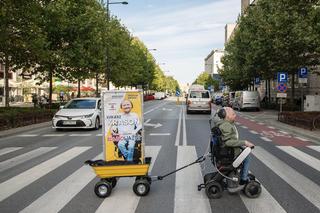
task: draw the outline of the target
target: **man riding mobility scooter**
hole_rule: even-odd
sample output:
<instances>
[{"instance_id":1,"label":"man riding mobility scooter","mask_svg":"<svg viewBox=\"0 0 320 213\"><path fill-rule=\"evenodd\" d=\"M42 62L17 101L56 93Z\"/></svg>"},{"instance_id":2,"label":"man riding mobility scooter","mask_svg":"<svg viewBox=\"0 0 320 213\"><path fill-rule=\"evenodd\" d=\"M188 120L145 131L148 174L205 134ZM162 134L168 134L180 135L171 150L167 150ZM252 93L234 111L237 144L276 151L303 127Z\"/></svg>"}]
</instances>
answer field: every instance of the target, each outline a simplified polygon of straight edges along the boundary
<instances>
[{"instance_id":1,"label":"man riding mobility scooter","mask_svg":"<svg viewBox=\"0 0 320 213\"><path fill-rule=\"evenodd\" d=\"M236 153L234 147L226 146L226 141L223 140L224 136L224 133L219 127L223 121L223 119L226 119L228 113L234 116L234 121L235 117L235 113L230 107L226 107L217 111L217 112L210 121L211 131L210 150L211 160L216 170L215 172L209 173L204 176L204 183L197 186L199 191L204 188L209 199L216 199L221 197L223 190L227 189L229 193L236 193L242 190L246 196L250 198L254 198L258 197L261 193L261 184L256 180L254 175L248 173L246 183L241 183L242 174L242 170L244 166L244 162L254 147L250 142L246 142L246 147L240 147L240 154ZM232 130L236 132L236 136L238 139L238 134L235 125Z\"/></svg>"}]
</instances>

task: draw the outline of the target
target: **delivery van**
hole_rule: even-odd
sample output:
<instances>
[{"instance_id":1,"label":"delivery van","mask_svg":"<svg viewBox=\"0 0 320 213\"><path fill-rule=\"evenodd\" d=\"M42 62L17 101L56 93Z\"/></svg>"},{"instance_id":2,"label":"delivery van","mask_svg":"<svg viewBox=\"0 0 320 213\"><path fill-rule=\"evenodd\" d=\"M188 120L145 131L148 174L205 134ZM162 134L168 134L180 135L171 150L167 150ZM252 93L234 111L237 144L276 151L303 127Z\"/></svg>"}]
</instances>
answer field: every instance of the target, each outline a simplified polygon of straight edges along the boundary
<instances>
[{"instance_id":1,"label":"delivery van","mask_svg":"<svg viewBox=\"0 0 320 213\"><path fill-rule=\"evenodd\" d=\"M233 103L232 108L240 110L249 109L254 109L258 111L260 110L260 97L258 92L256 91L236 91L235 96Z\"/></svg>"},{"instance_id":2,"label":"delivery van","mask_svg":"<svg viewBox=\"0 0 320 213\"><path fill-rule=\"evenodd\" d=\"M189 89L187 97L187 114L190 114L190 112L205 112L209 114L211 114L211 105L212 101L211 96L209 91L204 89L198 88L200 89Z\"/></svg>"}]
</instances>

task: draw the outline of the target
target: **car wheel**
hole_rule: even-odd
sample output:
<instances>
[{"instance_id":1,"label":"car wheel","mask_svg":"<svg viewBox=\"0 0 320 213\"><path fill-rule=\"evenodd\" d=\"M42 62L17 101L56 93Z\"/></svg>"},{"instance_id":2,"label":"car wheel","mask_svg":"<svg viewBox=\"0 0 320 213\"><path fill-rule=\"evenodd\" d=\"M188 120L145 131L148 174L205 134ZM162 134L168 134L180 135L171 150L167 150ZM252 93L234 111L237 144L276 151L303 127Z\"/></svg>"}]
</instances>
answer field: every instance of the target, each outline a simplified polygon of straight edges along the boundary
<instances>
[{"instance_id":1,"label":"car wheel","mask_svg":"<svg viewBox=\"0 0 320 213\"><path fill-rule=\"evenodd\" d=\"M96 117L95 121L95 125L94 129L97 130L100 128L100 118L98 117Z\"/></svg>"},{"instance_id":2,"label":"car wheel","mask_svg":"<svg viewBox=\"0 0 320 213\"><path fill-rule=\"evenodd\" d=\"M62 131L63 131L63 129L57 128L54 129L59 132Z\"/></svg>"}]
</instances>

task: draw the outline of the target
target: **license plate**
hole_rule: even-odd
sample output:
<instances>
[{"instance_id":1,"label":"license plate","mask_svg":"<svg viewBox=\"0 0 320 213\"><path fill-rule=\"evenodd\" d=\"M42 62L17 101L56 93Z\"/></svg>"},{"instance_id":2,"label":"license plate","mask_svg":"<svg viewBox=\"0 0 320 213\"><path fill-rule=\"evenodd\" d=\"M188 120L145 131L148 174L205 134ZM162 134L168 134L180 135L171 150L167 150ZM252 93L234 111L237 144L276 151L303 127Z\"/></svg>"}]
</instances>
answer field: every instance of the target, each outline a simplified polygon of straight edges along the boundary
<instances>
[{"instance_id":1,"label":"license plate","mask_svg":"<svg viewBox=\"0 0 320 213\"><path fill-rule=\"evenodd\" d=\"M66 125L75 125L76 123L76 121L68 120L66 121L64 121L63 124Z\"/></svg>"}]
</instances>

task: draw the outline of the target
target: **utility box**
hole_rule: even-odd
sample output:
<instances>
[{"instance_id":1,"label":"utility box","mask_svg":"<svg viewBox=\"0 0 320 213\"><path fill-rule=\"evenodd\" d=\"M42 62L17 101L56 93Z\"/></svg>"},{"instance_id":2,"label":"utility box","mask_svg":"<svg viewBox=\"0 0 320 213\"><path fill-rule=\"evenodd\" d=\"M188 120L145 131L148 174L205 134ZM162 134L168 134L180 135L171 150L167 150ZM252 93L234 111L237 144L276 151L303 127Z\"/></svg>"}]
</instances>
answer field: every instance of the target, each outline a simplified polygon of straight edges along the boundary
<instances>
[{"instance_id":1,"label":"utility box","mask_svg":"<svg viewBox=\"0 0 320 213\"><path fill-rule=\"evenodd\" d=\"M320 95L306 95L306 99L304 105L304 111L320 111Z\"/></svg>"}]
</instances>

